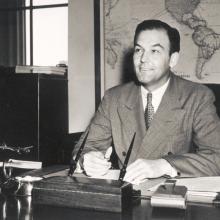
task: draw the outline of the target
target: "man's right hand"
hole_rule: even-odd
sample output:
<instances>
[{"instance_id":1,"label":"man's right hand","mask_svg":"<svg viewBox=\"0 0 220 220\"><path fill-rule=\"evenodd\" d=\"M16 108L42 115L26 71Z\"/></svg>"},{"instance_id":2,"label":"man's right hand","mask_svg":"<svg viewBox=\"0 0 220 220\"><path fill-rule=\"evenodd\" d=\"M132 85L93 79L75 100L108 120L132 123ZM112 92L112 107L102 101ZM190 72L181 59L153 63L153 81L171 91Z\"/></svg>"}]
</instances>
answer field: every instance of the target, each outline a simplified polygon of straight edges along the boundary
<instances>
[{"instance_id":1,"label":"man's right hand","mask_svg":"<svg viewBox=\"0 0 220 220\"><path fill-rule=\"evenodd\" d=\"M111 166L111 162L110 162L106 159L105 158L103 153L96 151L92 151L90 152L85 154L84 156L84 160L83 164L84 170L88 176L99 176L106 174L108 170L109 170Z\"/></svg>"}]
</instances>

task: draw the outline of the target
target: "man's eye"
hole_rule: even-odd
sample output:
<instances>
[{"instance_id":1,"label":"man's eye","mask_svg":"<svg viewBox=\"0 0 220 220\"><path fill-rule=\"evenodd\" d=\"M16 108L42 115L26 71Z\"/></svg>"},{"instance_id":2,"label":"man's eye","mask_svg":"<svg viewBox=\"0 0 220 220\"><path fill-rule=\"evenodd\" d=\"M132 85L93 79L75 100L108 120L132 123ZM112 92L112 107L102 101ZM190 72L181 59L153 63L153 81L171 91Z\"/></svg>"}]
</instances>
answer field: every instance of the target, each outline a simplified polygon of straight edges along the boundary
<instances>
[{"instance_id":1,"label":"man's eye","mask_svg":"<svg viewBox=\"0 0 220 220\"><path fill-rule=\"evenodd\" d=\"M139 48L135 48L134 51L136 53L140 53L142 50Z\"/></svg>"},{"instance_id":2,"label":"man's eye","mask_svg":"<svg viewBox=\"0 0 220 220\"><path fill-rule=\"evenodd\" d=\"M160 53L160 51L155 49L153 49L152 52L154 54Z\"/></svg>"}]
</instances>

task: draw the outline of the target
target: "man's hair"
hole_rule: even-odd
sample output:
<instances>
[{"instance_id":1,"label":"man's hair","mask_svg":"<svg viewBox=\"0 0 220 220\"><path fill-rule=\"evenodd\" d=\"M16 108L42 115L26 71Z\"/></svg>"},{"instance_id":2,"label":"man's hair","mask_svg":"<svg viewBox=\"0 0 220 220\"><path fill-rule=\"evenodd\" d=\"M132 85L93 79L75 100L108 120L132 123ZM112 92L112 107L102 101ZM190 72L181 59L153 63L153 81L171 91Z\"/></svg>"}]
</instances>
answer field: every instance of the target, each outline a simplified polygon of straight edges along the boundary
<instances>
[{"instance_id":1,"label":"man's hair","mask_svg":"<svg viewBox=\"0 0 220 220\"><path fill-rule=\"evenodd\" d=\"M170 26L166 23L159 20L144 20L144 21L138 24L135 31L134 39L134 43L136 43L137 38L139 34L143 31L148 30L155 30L153 29L161 30L165 30L168 36L170 44L170 52L169 50L170 55L175 52L179 52L180 50L180 35L178 30L177 29Z\"/></svg>"}]
</instances>

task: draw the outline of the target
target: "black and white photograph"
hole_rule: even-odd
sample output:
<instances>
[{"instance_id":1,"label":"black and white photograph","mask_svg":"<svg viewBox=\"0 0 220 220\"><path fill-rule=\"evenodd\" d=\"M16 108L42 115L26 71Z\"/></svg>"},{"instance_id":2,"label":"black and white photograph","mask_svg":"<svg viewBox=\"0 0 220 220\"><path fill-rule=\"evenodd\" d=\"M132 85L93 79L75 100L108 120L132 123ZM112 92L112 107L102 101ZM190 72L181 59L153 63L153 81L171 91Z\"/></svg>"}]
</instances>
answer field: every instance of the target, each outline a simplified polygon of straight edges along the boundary
<instances>
[{"instance_id":1,"label":"black and white photograph","mask_svg":"<svg viewBox=\"0 0 220 220\"><path fill-rule=\"evenodd\" d=\"M203 220L219 220L220 216L220 25L220 0L0 0L0 220L91 220Z\"/></svg>"}]
</instances>

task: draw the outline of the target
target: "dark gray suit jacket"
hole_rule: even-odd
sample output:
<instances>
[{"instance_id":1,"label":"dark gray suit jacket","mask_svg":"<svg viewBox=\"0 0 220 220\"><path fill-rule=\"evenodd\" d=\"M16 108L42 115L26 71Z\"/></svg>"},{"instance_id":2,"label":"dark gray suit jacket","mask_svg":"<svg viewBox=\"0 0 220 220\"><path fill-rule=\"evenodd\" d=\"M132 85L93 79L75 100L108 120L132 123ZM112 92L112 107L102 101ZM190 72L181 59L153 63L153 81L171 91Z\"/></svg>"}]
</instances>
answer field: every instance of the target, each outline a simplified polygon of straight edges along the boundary
<instances>
[{"instance_id":1,"label":"dark gray suit jacket","mask_svg":"<svg viewBox=\"0 0 220 220\"><path fill-rule=\"evenodd\" d=\"M136 137L130 160L130 164L138 158L153 159L164 158L174 167L182 177L189 176L220 175L220 121L216 113L213 93L205 86L185 80L171 73L171 79L151 124L150 128L146 131L144 121L144 114L140 86L133 82L118 86L111 89L106 92L97 112L91 122L88 128L90 131L85 148L84 153L93 150L98 150L105 153L106 149L113 144L120 163L123 163L127 151L133 135L136 131Z\"/></svg>"}]
</instances>

